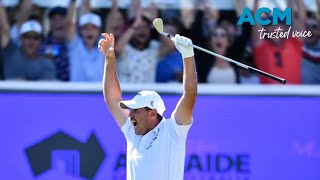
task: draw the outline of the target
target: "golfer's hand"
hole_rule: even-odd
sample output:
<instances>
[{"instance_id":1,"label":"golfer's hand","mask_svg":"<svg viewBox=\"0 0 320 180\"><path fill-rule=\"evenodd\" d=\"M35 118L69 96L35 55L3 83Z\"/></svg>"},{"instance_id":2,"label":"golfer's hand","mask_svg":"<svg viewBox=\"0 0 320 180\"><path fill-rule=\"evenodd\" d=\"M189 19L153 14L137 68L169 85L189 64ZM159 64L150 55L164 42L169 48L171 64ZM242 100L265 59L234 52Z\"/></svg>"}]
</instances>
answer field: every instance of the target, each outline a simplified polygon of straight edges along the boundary
<instances>
[{"instance_id":1,"label":"golfer's hand","mask_svg":"<svg viewBox=\"0 0 320 180\"><path fill-rule=\"evenodd\" d=\"M110 58L115 57L114 46L114 35L110 33L111 34L104 33L100 34L105 37L105 39L101 39L98 44L98 47L99 49L104 55L107 59Z\"/></svg>"},{"instance_id":2,"label":"golfer's hand","mask_svg":"<svg viewBox=\"0 0 320 180\"><path fill-rule=\"evenodd\" d=\"M186 58L194 56L194 52L191 39L187 38L183 36L181 36L178 34L176 34L174 38L170 39L174 42L175 46L180 53L181 53L183 58Z\"/></svg>"}]
</instances>

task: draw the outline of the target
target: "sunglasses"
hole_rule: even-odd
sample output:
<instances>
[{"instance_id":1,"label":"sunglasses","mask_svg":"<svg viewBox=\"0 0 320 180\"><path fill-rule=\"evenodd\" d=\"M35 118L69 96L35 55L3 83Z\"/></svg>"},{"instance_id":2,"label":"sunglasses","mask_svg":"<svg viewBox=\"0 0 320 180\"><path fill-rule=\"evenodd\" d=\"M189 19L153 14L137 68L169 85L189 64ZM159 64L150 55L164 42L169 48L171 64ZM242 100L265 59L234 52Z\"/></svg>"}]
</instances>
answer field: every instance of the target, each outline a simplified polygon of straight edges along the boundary
<instances>
[{"instance_id":1,"label":"sunglasses","mask_svg":"<svg viewBox=\"0 0 320 180\"><path fill-rule=\"evenodd\" d=\"M31 40L40 40L41 38L41 36L39 35L35 35L25 34L27 35L23 35L23 38Z\"/></svg>"}]
</instances>

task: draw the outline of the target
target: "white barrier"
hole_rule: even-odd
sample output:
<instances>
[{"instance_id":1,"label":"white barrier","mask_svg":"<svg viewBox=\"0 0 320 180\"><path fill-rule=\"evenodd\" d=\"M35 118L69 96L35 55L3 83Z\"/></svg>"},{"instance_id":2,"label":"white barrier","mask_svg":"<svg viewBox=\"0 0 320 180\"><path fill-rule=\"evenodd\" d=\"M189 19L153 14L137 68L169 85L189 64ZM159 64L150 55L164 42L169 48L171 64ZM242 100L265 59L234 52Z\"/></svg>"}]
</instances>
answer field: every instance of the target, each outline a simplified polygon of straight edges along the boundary
<instances>
[{"instance_id":1,"label":"white barrier","mask_svg":"<svg viewBox=\"0 0 320 180\"><path fill-rule=\"evenodd\" d=\"M198 89L198 94L203 95L260 95L303 96L320 96L320 85L309 86L303 85L227 85L205 84L199 84ZM45 92L68 93L102 93L102 83L80 83L58 82L28 82L6 81L0 81L0 92ZM122 90L126 93L135 93L139 91L147 89L150 90L154 90L160 93L169 94L181 94L183 89L182 84L176 83L164 84L159 83L155 84L121 84Z\"/></svg>"}]
</instances>

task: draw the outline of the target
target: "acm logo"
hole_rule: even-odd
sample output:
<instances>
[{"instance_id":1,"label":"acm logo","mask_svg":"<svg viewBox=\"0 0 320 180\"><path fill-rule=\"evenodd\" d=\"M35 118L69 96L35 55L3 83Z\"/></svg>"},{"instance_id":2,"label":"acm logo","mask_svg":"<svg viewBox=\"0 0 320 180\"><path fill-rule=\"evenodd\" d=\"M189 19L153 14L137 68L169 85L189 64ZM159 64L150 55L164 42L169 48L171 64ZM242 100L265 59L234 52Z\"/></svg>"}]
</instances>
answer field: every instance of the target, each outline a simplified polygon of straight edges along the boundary
<instances>
[{"instance_id":1,"label":"acm logo","mask_svg":"<svg viewBox=\"0 0 320 180\"><path fill-rule=\"evenodd\" d=\"M83 143L65 133L60 131L45 139L29 147L25 151L27 156L33 173L36 177L55 167L61 165L61 161L64 165L65 173L72 176L85 178L88 179L93 179L106 156L105 152L102 148L97 138L92 132L87 142Z\"/></svg>"},{"instance_id":2,"label":"acm logo","mask_svg":"<svg viewBox=\"0 0 320 180\"><path fill-rule=\"evenodd\" d=\"M292 8L287 8L283 11L280 10L282 9L277 8L273 8L273 10L270 9L265 7L261 7L263 8L259 8L255 14L255 16L252 15L252 13L249 8L244 8L244 9L241 14L237 23L237 25L241 25L246 22L249 23L251 24L249 25L256 25L256 22L261 25L263 26L268 25L272 23L274 25L278 25L279 23L279 19L281 22L285 22L286 25L292 25ZM269 16L272 12L273 13L272 18L272 20L268 19L263 19L260 15L265 13Z\"/></svg>"}]
</instances>

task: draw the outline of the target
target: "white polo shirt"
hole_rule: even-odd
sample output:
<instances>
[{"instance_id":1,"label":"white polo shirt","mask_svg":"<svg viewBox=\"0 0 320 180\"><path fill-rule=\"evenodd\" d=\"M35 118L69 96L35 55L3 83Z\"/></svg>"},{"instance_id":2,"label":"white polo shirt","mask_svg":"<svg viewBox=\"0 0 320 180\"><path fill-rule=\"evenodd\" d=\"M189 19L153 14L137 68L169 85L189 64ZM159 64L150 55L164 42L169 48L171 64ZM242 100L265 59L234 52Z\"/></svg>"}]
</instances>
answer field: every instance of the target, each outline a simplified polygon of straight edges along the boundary
<instances>
[{"instance_id":1,"label":"white polo shirt","mask_svg":"<svg viewBox=\"0 0 320 180\"><path fill-rule=\"evenodd\" d=\"M192 125L178 125L172 115L170 119L163 119L156 127L145 135L144 136L135 134L134 128L129 117L121 129L125 136L127 141L127 180L183 180L185 155L186 149L186 140L189 129Z\"/></svg>"}]
</instances>

